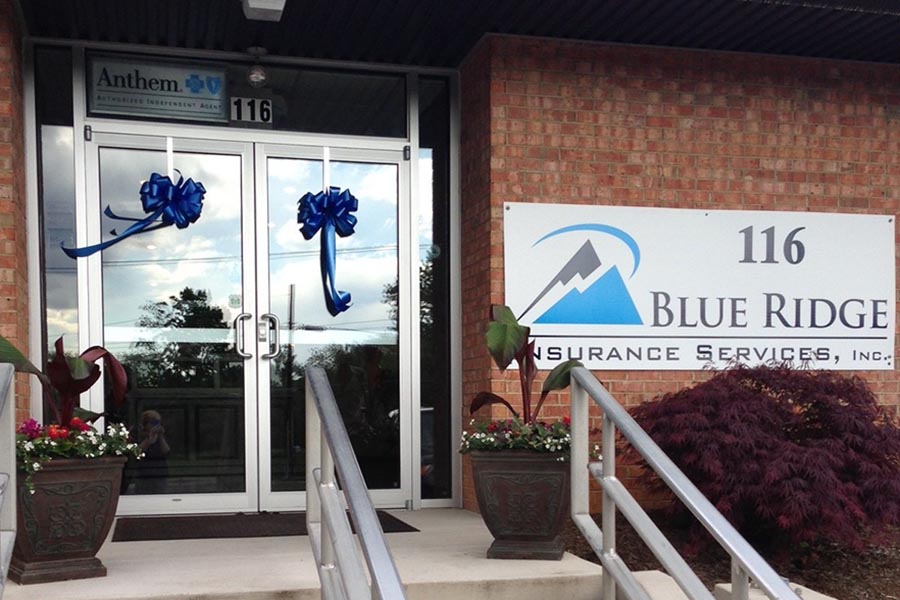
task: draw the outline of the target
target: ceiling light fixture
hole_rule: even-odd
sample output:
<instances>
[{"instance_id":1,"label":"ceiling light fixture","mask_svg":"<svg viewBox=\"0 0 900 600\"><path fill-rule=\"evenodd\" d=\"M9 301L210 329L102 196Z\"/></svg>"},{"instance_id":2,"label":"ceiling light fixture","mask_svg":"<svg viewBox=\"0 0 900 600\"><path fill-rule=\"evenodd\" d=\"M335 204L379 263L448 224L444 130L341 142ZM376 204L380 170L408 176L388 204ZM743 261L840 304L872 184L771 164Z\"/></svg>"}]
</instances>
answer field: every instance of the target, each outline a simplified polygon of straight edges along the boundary
<instances>
[{"instance_id":1,"label":"ceiling light fixture","mask_svg":"<svg viewBox=\"0 0 900 600\"><path fill-rule=\"evenodd\" d=\"M249 20L254 20L269 21L276 22L280 20L287 0L242 0L242 6L245 17Z\"/></svg>"},{"instance_id":2,"label":"ceiling light fixture","mask_svg":"<svg viewBox=\"0 0 900 600\"><path fill-rule=\"evenodd\" d=\"M255 88L260 88L266 85L268 79L268 75L264 67L259 64L260 57L267 55L267 50L259 45L247 48L247 53L254 57L256 61L247 71L247 80L250 85Z\"/></svg>"}]
</instances>

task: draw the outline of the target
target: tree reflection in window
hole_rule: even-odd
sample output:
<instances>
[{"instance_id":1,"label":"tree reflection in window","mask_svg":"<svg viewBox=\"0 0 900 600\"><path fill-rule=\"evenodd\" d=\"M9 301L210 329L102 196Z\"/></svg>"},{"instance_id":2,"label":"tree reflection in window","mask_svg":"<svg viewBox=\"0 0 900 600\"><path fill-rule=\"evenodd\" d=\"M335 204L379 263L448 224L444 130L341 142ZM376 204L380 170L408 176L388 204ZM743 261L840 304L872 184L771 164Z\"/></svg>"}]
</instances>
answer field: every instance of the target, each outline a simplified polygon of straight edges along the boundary
<instances>
[{"instance_id":1,"label":"tree reflection in window","mask_svg":"<svg viewBox=\"0 0 900 600\"><path fill-rule=\"evenodd\" d=\"M242 385L242 366L234 361L236 356L226 343L211 340L216 338L209 330L228 329L229 325L221 308L211 305L206 291L186 287L176 296L170 296L167 301L148 302L141 307L143 313L137 322L138 327L161 332L165 337L165 332L177 329L194 330L198 341L194 342L180 341L141 341L134 344L135 349L124 358L123 362L129 370L134 386L140 388L209 388L238 387Z\"/></svg>"}]
</instances>

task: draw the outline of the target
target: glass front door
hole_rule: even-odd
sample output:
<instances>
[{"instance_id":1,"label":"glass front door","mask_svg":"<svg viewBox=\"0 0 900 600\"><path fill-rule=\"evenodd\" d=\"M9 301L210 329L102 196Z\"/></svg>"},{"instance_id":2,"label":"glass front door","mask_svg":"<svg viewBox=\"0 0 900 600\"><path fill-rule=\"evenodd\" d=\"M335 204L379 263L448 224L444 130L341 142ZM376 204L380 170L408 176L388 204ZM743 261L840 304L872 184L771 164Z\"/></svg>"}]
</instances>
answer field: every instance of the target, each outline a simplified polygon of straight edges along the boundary
<instances>
[{"instance_id":1,"label":"glass front door","mask_svg":"<svg viewBox=\"0 0 900 600\"><path fill-rule=\"evenodd\" d=\"M264 510L286 510L303 502L305 459L305 412L303 368L308 365L320 365L327 371L362 471L377 504L401 506L410 496L409 447L410 402L400 400L409 397L409 368L402 351L400 319L400 212L405 166L400 152L297 147L256 144L257 238L263 241L266 251L257 253L258 306L268 314L267 327L279 333L260 350L272 358L260 362L261 398L260 450L267 458L260 461L260 504ZM336 289L350 294L350 307L334 316L329 312L322 281L323 229L308 241L298 232L298 197L328 189L350 192L358 203L353 233L343 238L337 236L334 269Z\"/></svg>"},{"instance_id":2,"label":"glass front door","mask_svg":"<svg viewBox=\"0 0 900 600\"><path fill-rule=\"evenodd\" d=\"M120 408L93 397L90 406L127 425L145 451L145 458L126 466L120 514L273 510L299 510L305 507L304 452L305 416L303 368L311 363L326 367L365 477L378 505L399 506L411 497L410 364L401 315L409 309L402 293L410 283L402 264L409 238L403 235L406 165L398 151L272 145L97 133L86 146L88 204L81 215L80 246L118 240L78 263L88 298L88 343L103 343L123 362L129 375L127 402ZM332 317L323 286L323 230L307 241L299 231L298 199L329 190L347 191L359 201L353 233L335 237L328 283L350 294L349 307ZM193 179L207 189L201 211L196 221L160 227L157 221L130 235L135 223L146 217L139 192L153 173Z\"/></svg>"}]
</instances>

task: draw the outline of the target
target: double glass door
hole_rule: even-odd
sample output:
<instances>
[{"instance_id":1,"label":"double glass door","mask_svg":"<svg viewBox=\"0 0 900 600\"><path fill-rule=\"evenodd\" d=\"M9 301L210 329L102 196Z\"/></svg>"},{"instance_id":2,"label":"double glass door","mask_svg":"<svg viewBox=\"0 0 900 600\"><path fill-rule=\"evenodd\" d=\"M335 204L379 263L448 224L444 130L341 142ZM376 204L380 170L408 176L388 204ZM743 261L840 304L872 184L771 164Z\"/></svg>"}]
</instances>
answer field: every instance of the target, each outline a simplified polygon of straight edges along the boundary
<instances>
[{"instance_id":1,"label":"double glass door","mask_svg":"<svg viewBox=\"0 0 900 600\"><path fill-rule=\"evenodd\" d=\"M124 423L144 449L145 457L126 466L120 505L121 514L274 510L297 510L305 508L305 366L325 367L368 486L379 506L402 506L411 496L411 369L406 318L411 275L401 265L408 262L407 165L400 150L269 144L96 133L85 148L87 202L79 216L79 246L117 240L78 263L87 303L88 342L104 344L124 364L130 380L125 404L117 407L103 397L91 397L91 408L106 410L110 420ZM141 201L165 188L146 186L153 173L202 184L205 190L199 217L160 227L159 219L130 234L129 228L153 211ZM308 193L315 195L336 188L337 193L349 192L357 201L353 231L343 237L323 227L308 241L300 232L297 203ZM349 307L333 316L325 296L349 293Z\"/></svg>"}]
</instances>

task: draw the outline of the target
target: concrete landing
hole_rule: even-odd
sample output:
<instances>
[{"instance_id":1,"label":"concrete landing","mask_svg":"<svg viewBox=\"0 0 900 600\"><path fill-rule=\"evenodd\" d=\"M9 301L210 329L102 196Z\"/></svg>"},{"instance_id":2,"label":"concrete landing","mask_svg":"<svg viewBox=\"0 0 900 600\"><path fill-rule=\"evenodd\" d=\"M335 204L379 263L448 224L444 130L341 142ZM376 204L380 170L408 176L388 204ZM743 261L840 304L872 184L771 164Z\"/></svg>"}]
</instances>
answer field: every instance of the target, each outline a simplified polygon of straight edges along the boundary
<instances>
[{"instance_id":1,"label":"concrete landing","mask_svg":"<svg viewBox=\"0 0 900 600\"><path fill-rule=\"evenodd\" d=\"M306 600L319 598L319 585L308 537L259 538L106 543L98 555L108 568L108 576L104 578L24 586L8 582L2 600ZM426 509L418 511L391 511L394 515L419 529L419 533L394 533L386 535L410 600L473 600L522 600L554 598L569 600L597 600L600 590L601 568L597 565L567 554L561 561L492 560L485 559L485 552L492 539L479 515L459 509Z\"/></svg>"}]
</instances>

